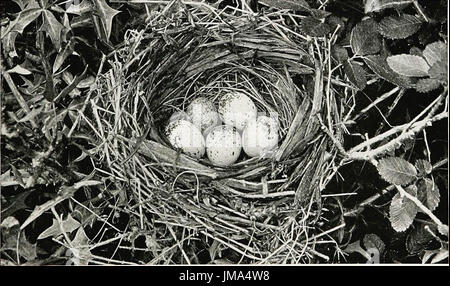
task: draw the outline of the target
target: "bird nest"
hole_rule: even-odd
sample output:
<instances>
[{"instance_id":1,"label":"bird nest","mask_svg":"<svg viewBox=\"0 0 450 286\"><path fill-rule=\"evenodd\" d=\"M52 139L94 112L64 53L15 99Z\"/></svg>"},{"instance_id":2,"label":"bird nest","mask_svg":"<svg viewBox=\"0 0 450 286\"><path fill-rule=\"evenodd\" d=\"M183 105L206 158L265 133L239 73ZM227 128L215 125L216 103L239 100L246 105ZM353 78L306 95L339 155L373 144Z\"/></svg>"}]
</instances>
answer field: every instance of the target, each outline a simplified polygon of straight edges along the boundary
<instances>
[{"instance_id":1,"label":"bird nest","mask_svg":"<svg viewBox=\"0 0 450 286\"><path fill-rule=\"evenodd\" d=\"M321 192L334 172L332 158L336 151L322 128L321 118L328 118L332 124L336 107L334 101L323 103L322 92L322 68L318 63L307 37L295 32L295 27L287 26L277 21L288 14L274 11L259 15L230 8L220 10L204 3L193 2L191 7L175 1L161 11L149 14L145 28L126 31L124 45L108 57L107 62L112 68L101 75L96 94L91 97L92 114L88 121L95 134L96 156L104 163L103 170L111 181L111 188L119 191L130 216L136 218L138 232L152 232L153 239L166 247L153 252L150 263L162 263L172 240L172 260L181 263L195 263L189 253L195 248L209 249L209 259L216 262L225 257L227 262L252 263L299 263L328 258L314 248L324 231L315 227L321 216ZM259 112L274 113L278 116L280 141L278 148L269 156L262 158L249 158L242 155L238 162L228 167L216 167L206 159L194 159L171 147L164 135L164 127L173 112L183 110L197 96L210 97L214 102L222 93L237 91L247 94L255 103Z\"/></svg>"}]
</instances>

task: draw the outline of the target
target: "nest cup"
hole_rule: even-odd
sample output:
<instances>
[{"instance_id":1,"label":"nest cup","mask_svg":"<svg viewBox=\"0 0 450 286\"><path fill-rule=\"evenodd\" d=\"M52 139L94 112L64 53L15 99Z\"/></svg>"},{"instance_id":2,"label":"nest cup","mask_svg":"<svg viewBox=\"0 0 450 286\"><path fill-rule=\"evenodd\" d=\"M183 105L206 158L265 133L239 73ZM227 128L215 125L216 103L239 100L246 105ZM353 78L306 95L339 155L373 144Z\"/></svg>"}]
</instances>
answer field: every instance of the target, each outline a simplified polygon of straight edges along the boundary
<instances>
[{"instance_id":1,"label":"nest cup","mask_svg":"<svg viewBox=\"0 0 450 286\"><path fill-rule=\"evenodd\" d=\"M92 100L93 115L90 126L96 130L97 155L105 164L115 189L130 190L126 192L128 207L136 211L129 214L138 218L142 230L159 227L180 230L168 237L190 245L198 243L198 237L207 248L217 243L235 254L239 263L276 263L284 261L289 250L280 247L294 229L299 238L310 236L320 216L320 192L333 172L327 155L335 153L328 138L321 130L317 115L327 112L318 93L304 88L318 79L313 57L308 50L309 42L299 34L281 31L267 16L228 8L220 10L204 3L188 6L176 1L147 22L144 30L129 30L126 34L125 45L108 58L112 68L102 75L97 95ZM237 163L225 168L213 166L207 159L196 160L173 149L165 137L164 129L172 114L185 109L192 100L200 96L209 98L216 102L222 94L235 91L243 92L253 100L259 112L278 117L280 145L268 158L248 158L243 154ZM301 252L293 261L300 262L313 259L317 253L312 247L305 247L306 251ZM178 263L186 263L187 258L183 250L179 250ZM162 239L166 231L160 231L154 235ZM150 263L162 263L156 256ZM279 17L276 11L271 16Z\"/></svg>"}]
</instances>

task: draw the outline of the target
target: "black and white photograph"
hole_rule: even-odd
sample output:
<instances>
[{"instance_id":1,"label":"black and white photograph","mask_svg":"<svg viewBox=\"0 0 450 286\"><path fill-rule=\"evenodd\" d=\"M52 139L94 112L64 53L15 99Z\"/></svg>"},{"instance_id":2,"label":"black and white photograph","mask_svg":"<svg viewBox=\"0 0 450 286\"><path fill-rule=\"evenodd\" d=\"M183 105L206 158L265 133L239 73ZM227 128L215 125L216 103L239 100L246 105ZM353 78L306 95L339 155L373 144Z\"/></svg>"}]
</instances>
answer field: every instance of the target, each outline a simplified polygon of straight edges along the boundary
<instances>
[{"instance_id":1,"label":"black and white photograph","mask_svg":"<svg viewBox=\"0 0 450 286\"><path fill-rule=\"evenodd\" d=\"M165 279L212 285L230 285L235 281L277 281L276 271L308 271L308 267L288 268L292 266L362 266L373 269L379 266L449 266L448 133L449 98L448 91L448 2L444 0L1 0L0 5L0 105L1 109L0 236L0 266L4 269L20 266L101 266L162 266L160 273L172 267L201 267L175 269Z\"/></svg>"}]
</instances>

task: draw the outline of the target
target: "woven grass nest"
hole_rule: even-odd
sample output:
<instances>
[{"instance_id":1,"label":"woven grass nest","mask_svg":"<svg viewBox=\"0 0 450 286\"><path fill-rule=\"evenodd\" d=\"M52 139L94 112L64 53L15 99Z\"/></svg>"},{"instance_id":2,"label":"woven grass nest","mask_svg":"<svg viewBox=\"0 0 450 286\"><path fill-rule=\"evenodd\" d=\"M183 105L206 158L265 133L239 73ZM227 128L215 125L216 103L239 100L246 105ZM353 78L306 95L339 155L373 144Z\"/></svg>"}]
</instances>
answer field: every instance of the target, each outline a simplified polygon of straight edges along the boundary
<instances>
[{"instance_id":1,"label":"woven grass nest","mask_svg":"<svg viewBox=\"0 0 450 286\"><path fill-rule=\"evenodd\" d=\"M196 244L210 250L211 260L220 263L221 253L228 251L227 263L310 263L327 257L315 249L316 243L327 235L316 226L321 216L321 192L333 172L332 156L336 153L327 135L322 130L319 118L333 118L335 103L324 104L321 93L322 85L321 71L307 38L272 20L284 16L280 11L257 15L234 9L225 10L202 4L187 6L175 1L148 19L145 29L127 31L124 45L107 59L113 68L102 75L96 95L91 98L93 110L90 125L95 131L98 156L104 163L114 190L121 190L130 216L136 217L138 232L151 233L154 240L168 241L167 245L176 245L171 260L180 263L196 263L189 254ZM195 97L204 96L214 100L227 91L240 91L252 98L260 112L277 112L280 125L280 145L272 157L263 159L242 157L235 165L223 168L215 167L206 159L195 160L170 147L163 131L168 119L175 111L183 110ZM167 249L162 247L150 263L162 263L168 254Z\"/></svg>"}]
</instances>

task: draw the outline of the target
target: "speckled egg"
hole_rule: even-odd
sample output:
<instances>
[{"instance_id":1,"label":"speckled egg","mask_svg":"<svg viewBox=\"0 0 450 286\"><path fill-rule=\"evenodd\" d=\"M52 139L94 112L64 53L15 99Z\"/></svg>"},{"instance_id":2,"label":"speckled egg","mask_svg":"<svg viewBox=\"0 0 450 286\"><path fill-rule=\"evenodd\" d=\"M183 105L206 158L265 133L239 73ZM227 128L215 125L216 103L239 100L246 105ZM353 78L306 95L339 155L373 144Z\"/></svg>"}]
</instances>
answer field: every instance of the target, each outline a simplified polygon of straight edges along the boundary
<instances>
[{"instance_id":1,"label":"speckled egg","mask_svg":"<svg viewBox=\"0 0 450 286\"><path fill-rule=\"evenodd\" d=\"M245 124L251 119L257 117L257 109L254 103L248 96L243 93L239 92L231 92L224 95L219 99L218 110L220 116L223 122L227 125L234 126L240 131L244 128Z\"/></svg>"},{"instance_id":2,"label":"speckled egg","mask_svg":"<svg viewBox=\"0 0 450 286\"><path fill-rule=\"evenodd\" d=\"M190 118L186 112L182 111L175 111L171 116L169 120L169 123L175 121L179 120L183 120L190 121Z\"/></svg>"},{"instance_id":3,"label":"speckled egg","mask_svg":"<svg viewBox=\"0 0 450 286\"><path fill-rule=\"evenodd\" d=\"M240 155L242 147L241 136L238 131L234 127L226 125L221 125L213 128L209 133L206 138L206 152L209 159L214 165L223 167L228 166L236 162Z\"/></svg>"},{"instance_id":4,"label":"speckled egg","mask_svg":"<svg viewBox=\"0 0 450 286\"><path fill-rule=\"evenodd\" d=\"M191 102L187 107L186 112L190 119L192 123L198 127L205 136L213 127L214 127L220 124L220 120L219 115L216 108L214 104L210 99L203 97L198 97Z\"/></svg>"},{"instance_id":5,"label":"speckled egg","mask_svg":"<svg viewBox=\"0 0 450 286\"><path fill-rule=\"evenodd\" d=\"M201 158L205 153L205 141L203 136L199 129L195 125L188 121L180 119L180 120L173 121L168 124L165 130L167 138L173 147L181 149L183 153L195 158Z\"/></svg>"},{"instance_id":6,"label":"speckled egg","mask_svg":"<svg viewBox=\"0 0 450 286\"><path fill-rule=\"evenodd\" d=\"M253 119L248 122L243 131L242 136L242 143L244 151L248 156L253 157L260 157L266 155L270 151L274 149L278 144L278 123L276 119L271 117L263 116L258 116L257 119Z\"/></svg>"}]
</instances>

